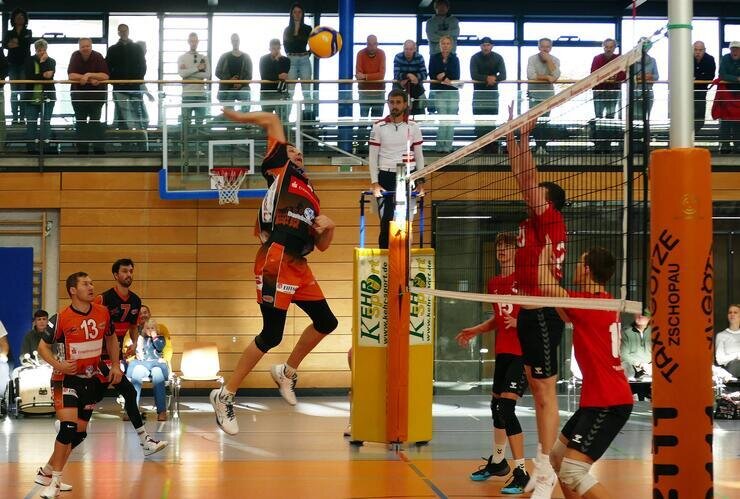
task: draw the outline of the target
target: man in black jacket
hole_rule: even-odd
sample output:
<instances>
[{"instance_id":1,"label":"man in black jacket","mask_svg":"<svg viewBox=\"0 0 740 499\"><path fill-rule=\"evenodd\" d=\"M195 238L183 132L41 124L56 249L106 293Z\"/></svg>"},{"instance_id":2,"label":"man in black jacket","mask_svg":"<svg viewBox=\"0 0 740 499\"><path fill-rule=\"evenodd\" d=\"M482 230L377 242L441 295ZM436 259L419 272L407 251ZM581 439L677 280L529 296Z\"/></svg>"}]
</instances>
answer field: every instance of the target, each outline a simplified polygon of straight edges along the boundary
<instances>
[{"instance_id":1,"label":"man in black jacket","mask_svg":"<svg viewBox=\"0 0 740 499\"><path fill-rule=\"evenodd\" d=\"M486 115L486 120L493 120L498 113L499 101L498 83L506 78L505 64L501 55L492 51L493 42L490 37L486 36L481 39L481 51L473 55L470 60L470 72L472 79L476 81L473 94L473 116ZM479 138L492 130L495 126L487 125L475 125L475 137ZM484 148L485 152L498 153L498 143L490 144Z\"/></svg>"},{"instance_id":2,"label":"man in black jacket","mask_svg":"<svg viewBox=\"0 0 740 499\"><path fill-rule=\"evenodd\" d=\"M715 59L710 55L706 53L705 44L701 41L697 41L693 44L694 58L694 81L713 81L716 73L716 66ZM708 83L694 83L694 108L695 130L697 132L704 126L706 111L706 98Z\"/></svg>"},{"instance_id":3,"label":"man in black jacket","mask_svg":"<svg viewBox=\"0 0 740 499\"><path fill-rule=\"evenodd\" d=\"M144 78L147 68L143 51L140 46L129 39L129 28L125 23L118 26L119 41L108 49L106 60L110 73L110 80L140 80ZM142 99L140 83L118 83L113 85L113 97L115 104L115 115L116 127L123 130L141 127L141 120L137 113L140 108L137 101Z\"/></svg>"},{"instance_id":4,"label":"man in black jacket","mask_svg":"<svg viewBox=\"0 0 740 499\"><path fill-rule=\"evenodd\" d=\"M27 352L33 359L34 355L34 351L38 351L38 346L42 335L46 329L49 321L49 314L45 310L39 309L34 314L33 327L24 337L19 356L19 366L23 358Z\"/></svg>"}]
</instances>

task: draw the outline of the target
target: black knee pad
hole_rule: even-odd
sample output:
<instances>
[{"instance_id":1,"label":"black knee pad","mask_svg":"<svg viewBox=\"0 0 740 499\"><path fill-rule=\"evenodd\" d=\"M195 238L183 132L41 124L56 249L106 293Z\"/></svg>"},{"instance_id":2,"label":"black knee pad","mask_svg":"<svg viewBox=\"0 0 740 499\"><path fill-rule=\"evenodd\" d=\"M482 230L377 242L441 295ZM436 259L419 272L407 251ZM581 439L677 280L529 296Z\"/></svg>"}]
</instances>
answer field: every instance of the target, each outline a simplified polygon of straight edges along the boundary
<instances>
[{"instance_id":1,"label":"black knee pad","mask_svg":"<svg viewBox=\"0 0 740 499\"><path fill-rule=\"evenodd\" d=\"M61 421L60 424L60 428L57 435L56 440L62 444L67 445L73 443L77 432L77 423L69 421Z\"/></svg>"},{"instance_id":2,"label":"black knee pad","mask_svg":"<svg viewBox=\"0 0 740 499\"><path fill-rule=\"evenodd\" d=\"M494 397L492 397L490 406L492 415L493 423L494 428L501 429L506 429L506 424L504 419L502 419L500 412L498 409L498 404L501 399Z\"/></svg>"},{"instance_id":3,"label":"black knee pad","mask_svg":"<svg viewBox=\"0 0 740 499\"><path fill-rule=\"evenodd\" d=\"M321 334L328 334L334 331L338 326L338 321L336 317L331 312L331 314L314 321L313 324L314 328Z\"/></svg>"},{"instance_id":4,"label":"black knee pad","mask_svg":"<svg viewBox=\"0 0 740 499\"><path fill-rule=\"evenodd\" d=\"M71 443L72 443L72 448L74 449L75 448L83 442L87 436L87 433L83 431L84 432L76 432L74 437Z\"/></svg>"},{"instance_id":5,"label":"black knee pad","mask_svg":"<svg viewBox=\"0 0 740 499\"><path fill-rule=\"evenodd\" d=\"M259 350L266 354L271 349L279 345L282 340L283 331L270 328L269 326L265 325L265 326L259 335L255 339L255 343Z\"/></svg>"},{"instance_id":6,"label":"black knee pad","mask_svg":"<svg viewBox=\"0 0 740 499\"><path fill-rule=\"evenodd\" d=\"M507 436L517 435L522 432L521 426L515 412L516 400L505 398L500 398L497 405L497 410L500 414L501 419L505 422L505 427Z\"/></svg>"}]
</instances>

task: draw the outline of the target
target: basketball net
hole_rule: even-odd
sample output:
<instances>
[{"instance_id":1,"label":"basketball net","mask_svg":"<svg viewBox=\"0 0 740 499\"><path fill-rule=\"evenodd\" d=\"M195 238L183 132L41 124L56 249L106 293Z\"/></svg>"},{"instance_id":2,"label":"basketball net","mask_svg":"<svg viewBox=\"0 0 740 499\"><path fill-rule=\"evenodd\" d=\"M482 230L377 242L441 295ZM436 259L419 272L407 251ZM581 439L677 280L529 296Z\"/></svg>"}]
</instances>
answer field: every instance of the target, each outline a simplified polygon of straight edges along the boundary
<instances>
[{"instance_id":1,"label":"basketball net","mask_svg":"<svg viewBox=\"0 0 740 499\"><path fill-rule=\"evenodd\" d=\"M248 172L246 168L230 167L224 167L220 168L212 168L210 175L218 191L220 205L229 204L239 204L239 190Z\"/></svg>"}]
</instances>

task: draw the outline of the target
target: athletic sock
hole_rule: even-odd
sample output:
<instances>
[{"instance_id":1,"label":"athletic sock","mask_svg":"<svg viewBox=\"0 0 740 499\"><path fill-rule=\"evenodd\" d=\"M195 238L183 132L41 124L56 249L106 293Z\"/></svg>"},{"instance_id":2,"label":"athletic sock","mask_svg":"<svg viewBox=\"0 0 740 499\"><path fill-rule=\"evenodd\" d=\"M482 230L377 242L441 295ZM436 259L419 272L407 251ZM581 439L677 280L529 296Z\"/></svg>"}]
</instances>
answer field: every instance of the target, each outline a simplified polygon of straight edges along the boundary
<instances>
[{"instance_id":1,"label":"athletic sock","mask_svg":"<svg viewBox=\"0 0 740 499\"><path fill-rule=\"evenodd\" d=\"M51 475L53 471L53 469L51 465L47 462L43 467L42 469L43 473L47 475Z\"/></svg>"},{"instance_id":2,"label":"athletic sock","mask_svg":"<svg viewBox=\"0 0 740 499\"><path fill-rule=\"evenodd\" d=\"M553 470L551 463L550 464L549 454L543 454L539 448L536 456L537 463L541 470L550 472L549 471Z\"/></svg>"},{"instance_id":3,"label":"athletic sock","mask_svg":"<svg viewBox=\"0 0 740 499\"><path fill-rule=\"evenodd\" d=\"M285 365L284 363L284 375L289 379L294 377L297 371L297 369L290 366L286 363Z\"/></svg>"},{"instance_id":4,"label":"athletic sock","mask_svg":"<svg viewBox=\"0 0 740 499\"><path fill-rule=\"evenodd\" d=\"M221 402L225 402L229 401L229 399L233 400L235 393L230 391L224 386L222 386L219 393L219 398Z\"/></svg>"},{"instance_id":5,"label":"athletic sock","mask_svg":"<svg viewBox=\"0 0 740 499\"><path fill-rule=\"evenodd\" d=\"M61 482L62 471L52 471L52 480L55 478L59 479Z\"/></svg>"},{"instance_id":6,"label":"athletic sock","mask_svg":"<svg viewBox=\"0 0 740 499\"><path fill-rule=\"evenodd\" d=\"M521 458L523 459L516 459L515 462L515 467L520 468L521 470L526 472L525 461L525 459Z\"/></svg>"},{"instance_id":7,"label":"athletic sock","mask_svg":"<svg viewBox=\"0 0 740 499\"><path fill-rule=\"evenodd\" d=\"M144 444L150 436L146 430L144 426L141 427L137 429L136 430L136 431L141 443Z\"/></svg>"},{"instance_id":8,"label":"athletic sock","mask_svg":"<svg viewBox=\"0 0 740 499\"><path fill-rule=\"evenodd\" d=\"M501 444L495 444L492 463L498 464L503 461L505 457L505 453L506 443Z\"/></svg>"}]
</instances>

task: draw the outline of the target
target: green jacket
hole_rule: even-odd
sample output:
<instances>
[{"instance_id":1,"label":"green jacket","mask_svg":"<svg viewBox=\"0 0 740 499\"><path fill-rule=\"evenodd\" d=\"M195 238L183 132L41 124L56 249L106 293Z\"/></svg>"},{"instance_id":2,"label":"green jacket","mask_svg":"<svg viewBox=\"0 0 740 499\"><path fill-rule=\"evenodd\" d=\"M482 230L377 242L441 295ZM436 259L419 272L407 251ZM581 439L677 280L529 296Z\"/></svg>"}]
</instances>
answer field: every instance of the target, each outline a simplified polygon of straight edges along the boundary
<instances>
[{"instance_id":1,"label":"green jacket","mask_svg":"<svg viewBox=\"0 0 740 499\"><path fill-rule=\"evenodd\" d=\"M634 323L630 327L622 331L621 339L620 354L622 361L632 365L644 364L651 363L652 359L651 336L651 329L648 325L641 336Z\"/></svg>"}]
</instances>

